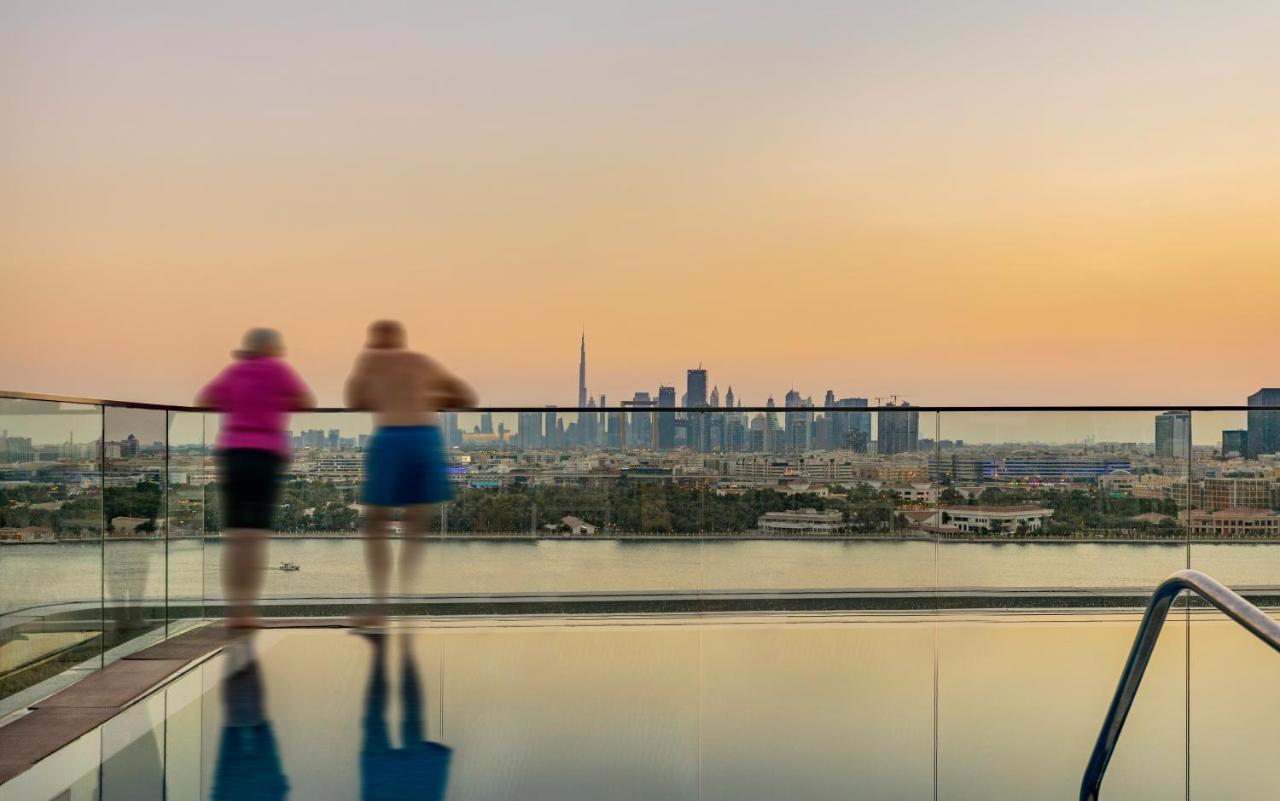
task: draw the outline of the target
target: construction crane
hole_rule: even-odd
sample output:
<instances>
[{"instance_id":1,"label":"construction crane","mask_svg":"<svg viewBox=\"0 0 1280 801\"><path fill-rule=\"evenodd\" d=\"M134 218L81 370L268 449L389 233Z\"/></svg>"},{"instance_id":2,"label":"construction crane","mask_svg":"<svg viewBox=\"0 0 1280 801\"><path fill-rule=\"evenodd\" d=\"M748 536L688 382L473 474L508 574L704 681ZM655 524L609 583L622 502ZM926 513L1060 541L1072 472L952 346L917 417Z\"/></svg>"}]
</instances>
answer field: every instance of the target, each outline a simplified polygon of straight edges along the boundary
<instances>
[{"instance_id":1,"label":"construction crane","mask_svg":"<svg viewBox=\"0 0 1280 801\"><path fill-rule=\"evenodd\" d=\"M886 397L892 400L891 405L897 405L900 398L905 399L912 396L910 396L895 394L890 394L889 396L878 396L874 398L877 407L885 405L883 403Z\"/></svg>"}]
</instances>

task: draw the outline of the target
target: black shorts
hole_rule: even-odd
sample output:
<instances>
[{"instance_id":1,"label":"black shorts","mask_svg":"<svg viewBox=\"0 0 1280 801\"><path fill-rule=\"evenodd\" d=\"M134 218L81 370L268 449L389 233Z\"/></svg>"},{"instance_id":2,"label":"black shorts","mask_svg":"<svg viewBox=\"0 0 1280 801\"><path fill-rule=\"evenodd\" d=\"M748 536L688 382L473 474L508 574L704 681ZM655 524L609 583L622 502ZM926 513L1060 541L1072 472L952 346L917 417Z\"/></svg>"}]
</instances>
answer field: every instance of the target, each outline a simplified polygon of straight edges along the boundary
<instances>
[{"instance_id":1,"label":"black shorts","mask_svg":"<svg viewBox=\"0 0 1280 801\"><path fill-rule=\"evenodd\" d=\"M270 529L279 493L280 476L284 465L284 458L274 452L257 449L240 448L223 450L218 452L221 478L224 529Z\"/></svg>"}]
</instances>

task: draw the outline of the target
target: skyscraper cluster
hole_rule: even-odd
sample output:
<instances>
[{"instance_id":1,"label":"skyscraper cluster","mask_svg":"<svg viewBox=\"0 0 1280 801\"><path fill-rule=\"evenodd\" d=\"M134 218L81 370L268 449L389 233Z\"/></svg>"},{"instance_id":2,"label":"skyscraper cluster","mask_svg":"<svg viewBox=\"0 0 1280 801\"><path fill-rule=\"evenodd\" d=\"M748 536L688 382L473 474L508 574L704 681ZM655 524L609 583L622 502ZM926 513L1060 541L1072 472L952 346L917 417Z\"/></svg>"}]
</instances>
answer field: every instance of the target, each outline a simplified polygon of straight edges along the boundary
<instances>
[{"instance_id":1,"label":"skyscraper cluster","mask_svg":"<svg viewBox=\"0 0 1280 801\"><path fill-rule=\"evenodd\" d=\"M722 396L718 384L710 384L708 372L702 365L686 370L685 385L677 403L677 387L669 385L634 392L631 398L620 403L624 411L594 412L608 405L606 396L592 397L587 384L585 332L580 340L578 375L578 409L564 416L551 406L544 412L521 413L515 443L522 448L587 447L670 449L685 448L702 452L736 452L747 451L795 453L816 449L849 449L866 452L872 444L872 413L845 410L869 407L866 398L838 398L828 389L821 407L794 389L786 393L781 419L771 396L766 403L771 411L751 417L739 410L744 403L729 385ZM903 402L903 412L882 413L881 453L913 452L918 448L918 413Z\"/></svg>"}]
</instances>

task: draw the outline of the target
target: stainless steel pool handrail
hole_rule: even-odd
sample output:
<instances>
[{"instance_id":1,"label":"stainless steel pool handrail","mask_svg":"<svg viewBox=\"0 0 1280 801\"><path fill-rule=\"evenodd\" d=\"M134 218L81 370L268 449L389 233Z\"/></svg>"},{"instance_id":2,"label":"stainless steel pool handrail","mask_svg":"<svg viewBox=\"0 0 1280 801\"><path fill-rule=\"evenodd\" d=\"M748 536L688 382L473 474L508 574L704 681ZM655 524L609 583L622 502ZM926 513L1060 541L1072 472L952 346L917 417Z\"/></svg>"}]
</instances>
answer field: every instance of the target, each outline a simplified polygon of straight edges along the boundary
<instances>
[{"instance_id":1,"label":"stainless steel pool handrail","mask_svg":"<svg viewBox=\"0 0 1280 801\"><path fill-rule=\"evenodd\" d=\"M1182 591L1189 590L1211 604L1275 650L1280 652L1280 624L1235 592L1206 574L1196 570L1184 569L1171 574L1154 590L1143 617L1116 690L1084 775L1079 798L1083 801L1097 801L1106 770L1172 604Z\"/></svg>"}]
</instances>

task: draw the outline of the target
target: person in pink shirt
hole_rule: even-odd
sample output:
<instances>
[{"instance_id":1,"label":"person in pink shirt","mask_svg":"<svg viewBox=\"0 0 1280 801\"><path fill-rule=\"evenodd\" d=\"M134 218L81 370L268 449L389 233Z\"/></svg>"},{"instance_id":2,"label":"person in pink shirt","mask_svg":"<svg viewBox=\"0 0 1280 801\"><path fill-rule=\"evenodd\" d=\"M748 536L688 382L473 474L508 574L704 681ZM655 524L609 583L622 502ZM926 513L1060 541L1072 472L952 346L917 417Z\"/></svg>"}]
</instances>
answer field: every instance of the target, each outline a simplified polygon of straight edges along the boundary
<instances>
[{"instance_id":1,"label":"person in pink shirt","mask_svg":"<svg viewBox=\"0 0 1280 801\"><path fill-rule=\"evenodd\" d=\"M310 390L283 360L284 348L280 334L269 328L253 328L244 335L241 349L233 353L235 360L198 394L196 404L223 413L216 451L222 487L224 543L222 555L222 581L231 627L252 627L255 623L254 607L261 590L266 563L267 541L279 491L280 477L291 453L286 430L289 413L315 406Z\"/></svg>"}]
</instances>

